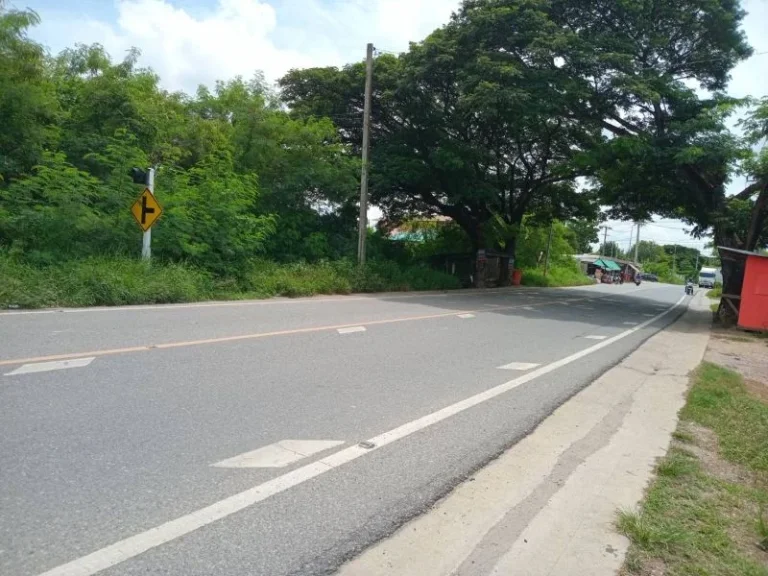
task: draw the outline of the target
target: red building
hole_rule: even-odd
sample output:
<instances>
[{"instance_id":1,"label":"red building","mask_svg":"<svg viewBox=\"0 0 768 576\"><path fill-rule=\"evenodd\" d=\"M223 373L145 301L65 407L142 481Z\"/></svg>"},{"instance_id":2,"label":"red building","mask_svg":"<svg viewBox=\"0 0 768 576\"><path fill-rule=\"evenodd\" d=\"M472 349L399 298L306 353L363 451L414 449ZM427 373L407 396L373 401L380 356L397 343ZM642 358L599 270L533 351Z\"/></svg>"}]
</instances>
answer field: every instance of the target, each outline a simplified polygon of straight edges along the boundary
<instances>
[{"instance_id":1,"label":"red building","mask_svg":"<svg viewBox=\"0 0 768 576\"><path fill-rule=\"evenodd\" d=\"M724 298L728 303L738 314L738 325L743 328L753 330L768 331L768 256L746 251L723 247L719 247L721 258L732 260L737 264L737 270L744 273L741 294L737 295L723 294Z\"/></svg>"}]
</instances>

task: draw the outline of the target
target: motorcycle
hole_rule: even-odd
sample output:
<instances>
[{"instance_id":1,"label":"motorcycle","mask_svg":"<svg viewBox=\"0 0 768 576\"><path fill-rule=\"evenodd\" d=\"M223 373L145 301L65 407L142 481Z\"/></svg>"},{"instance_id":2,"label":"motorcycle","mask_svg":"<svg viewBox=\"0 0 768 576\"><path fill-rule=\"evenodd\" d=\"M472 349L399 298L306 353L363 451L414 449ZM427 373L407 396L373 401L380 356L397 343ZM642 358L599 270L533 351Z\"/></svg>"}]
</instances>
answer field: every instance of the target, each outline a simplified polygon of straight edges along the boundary
<instances>
[{"instance_id":1,"label":"motorcycle","mask_svg":"<svg viewBox=\"0 0 768 576\"><path fill-rule=\"evenodd\" d=\"M685 294L688 295L693 295L694 291L694 287L692 283L688 282L685 286Z\"/></svg>"}]
</instances>

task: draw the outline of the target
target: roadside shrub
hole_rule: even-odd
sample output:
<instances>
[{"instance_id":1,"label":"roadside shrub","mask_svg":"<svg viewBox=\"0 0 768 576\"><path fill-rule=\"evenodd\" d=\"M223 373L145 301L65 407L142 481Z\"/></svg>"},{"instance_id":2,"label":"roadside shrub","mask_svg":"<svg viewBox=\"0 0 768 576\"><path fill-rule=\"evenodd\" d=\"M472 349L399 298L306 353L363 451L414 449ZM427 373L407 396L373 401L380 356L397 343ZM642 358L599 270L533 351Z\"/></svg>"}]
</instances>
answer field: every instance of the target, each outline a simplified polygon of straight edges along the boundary
<instances>
[{"instance_id":1,"label":"roadside shrub","mask_svg":"<svg viewBox=\"0 0 768 576\"><path fill-rule=\"evenodd\" d=\"M35 267L16 261L8 256L0 254L0 307L16 306L27 308L58 306L105 306L148 303L164 303L193 301L211 298L214 291L214 284L209 274L182 264L168 264L154 262L150 265L141 261L123 257L103 258L91 258L79 261L68 261L44 267Z\"/></svg>"},{"instance_id":2,"label":"roadside shrub","mask_svg":"<svg viewBox=\"0 0 768 576\"><path fill-rule=\"evenodd\" d=\"M551 268L545 277L542 268L529 268L523 269L522 284L527 286L548 287L589 285L595 282L585 275L578 268L567 266L556 266Z\"/></svg>"}]
</instances>

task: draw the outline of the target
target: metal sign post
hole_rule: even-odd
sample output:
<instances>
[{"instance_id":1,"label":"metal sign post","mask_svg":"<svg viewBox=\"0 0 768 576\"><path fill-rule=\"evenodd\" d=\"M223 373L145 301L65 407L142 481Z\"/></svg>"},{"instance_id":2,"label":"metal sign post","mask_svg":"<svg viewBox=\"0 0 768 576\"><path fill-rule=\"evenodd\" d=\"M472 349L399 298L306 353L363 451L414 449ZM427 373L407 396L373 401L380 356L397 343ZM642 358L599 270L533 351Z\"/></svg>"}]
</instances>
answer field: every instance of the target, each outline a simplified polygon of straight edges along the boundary
<instances>
[{"instance_id":1,"label":"metal sign post","mask_svg":"<svg viewBox=\"0 0 768 576\"><path fill-rule=\"evenodd\" d=\"M149 261L151 258L151 226L143 232L142 255L142 259ZM155 169L150 167L147 174L147 188L154 197L154 183Z\"/></svg>"}]
</instances>

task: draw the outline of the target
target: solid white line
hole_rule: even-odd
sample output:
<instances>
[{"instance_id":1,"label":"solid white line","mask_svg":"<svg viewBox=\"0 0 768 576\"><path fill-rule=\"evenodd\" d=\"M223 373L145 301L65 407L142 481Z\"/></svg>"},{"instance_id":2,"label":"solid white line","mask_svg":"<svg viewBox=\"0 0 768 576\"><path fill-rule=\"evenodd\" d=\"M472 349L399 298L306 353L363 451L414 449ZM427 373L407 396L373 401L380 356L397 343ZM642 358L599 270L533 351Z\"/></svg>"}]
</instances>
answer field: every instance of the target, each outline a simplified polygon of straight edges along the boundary
<instances>
[{"instance_id":1,"label":"solid white line","mask_svg":"<svg viewBox=\"0 0 768 576\"><path fill-rule=\"evenodd\" d=\"M54 568L38 576L90 576L226 517L365 455L496 397L602 349L634 333L669 313L684 300L684 295L678 302L652 319L585 349L504 383L398 427L366 441L365 447L360 444L343 449L338 452L208 506L131 537L124 539L90 554Z\"/></svg>"},{"instance_id":2,"label":"solid white line","mask_svg":"<svg viewBox=\"0 0 768 576\"><path fill-rule=\"evenodd\" d=\"M599 335L588 335L583 337L587 339L598 340L604 340L608 338L607 336Z\"/></svg>"},{"instance_id":3,"label":"solid white line","mask_svg":"<svg viewBox=\"0 0 768 576\"><path fill-rule=\"evenodd\" d=\"M468 313L466 314L460 314L459 313L458 318L464 319L468 319L475 318L475 315L473 314Z\"/></svg>"},{"instance_id":4,"label":"solid white line","mask_svg":"<svg viewBox=\"0 0 768 576\"><path fill-rule=\"evenodd\" d=\"M283 440L224 460L211 465L215 467L224 468L276 468L283 467L325 450L341 445L345 441L307 440Z\"/></svg>"},{"instance_id":5,"label":"solid white line","mask_svg":"<svg viewBox=\"0 0 768 576\"><path fill-rule=\"evenodd\" d=\"M352 333L365 332L366 330L367 329L363 326L355 326L353 327L340 328L336 331L340 334L347 334Z\"/></svg>"},{"instance_id":6,"label":"solid white line","mask_svg":"<svg viewBox=\"0 0 768 576\"><path fill-rule=\"evenodd\" d=\"M90 364L96 357L81 358L59 361L44 362L25 364L4 375L7 376L36 373L73 368L84 367Z\"/></svg>"},{"instance_id":7,"label":"solid white line","mask_svg":"<svg viewBox=\"0 0 768 576\"><path fill-rule=\"evenodd\" d=\"M541 364L535 363L513 362L508 364L498 367L498 369L507 370L526 371L537 367Z\"/></svg>"}]
</instances>

